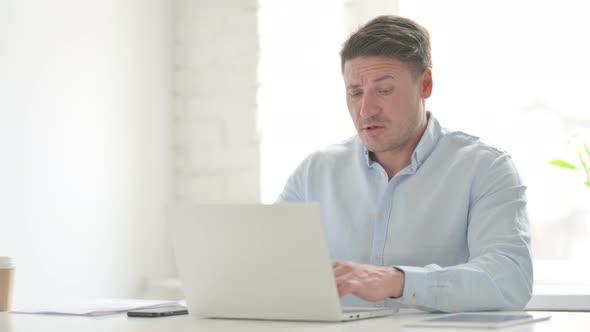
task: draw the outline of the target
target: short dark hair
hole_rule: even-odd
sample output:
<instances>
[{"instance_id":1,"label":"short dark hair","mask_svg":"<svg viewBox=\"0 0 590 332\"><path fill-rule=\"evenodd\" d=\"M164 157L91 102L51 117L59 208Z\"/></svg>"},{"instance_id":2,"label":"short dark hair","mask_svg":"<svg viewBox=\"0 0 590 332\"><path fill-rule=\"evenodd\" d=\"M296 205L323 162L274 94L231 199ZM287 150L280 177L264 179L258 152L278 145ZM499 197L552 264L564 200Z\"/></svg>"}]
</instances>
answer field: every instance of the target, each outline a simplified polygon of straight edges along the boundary
<instances>
[{"instance_id":1,"label":"short dark hair","mask_svg":"<svg viewBox=\"0 0 590 332\"><path fill-rule=\"evenodd\" d=\"M411 71L418 75L428 68L432 68L430 38L428 31L423 27L411 19L397 16L378 16L362 26L347 39L342 48L340 54L342 71L346 61L362 56L380 56L398 60L408 65Z\"/></svg>"}]
</instances>

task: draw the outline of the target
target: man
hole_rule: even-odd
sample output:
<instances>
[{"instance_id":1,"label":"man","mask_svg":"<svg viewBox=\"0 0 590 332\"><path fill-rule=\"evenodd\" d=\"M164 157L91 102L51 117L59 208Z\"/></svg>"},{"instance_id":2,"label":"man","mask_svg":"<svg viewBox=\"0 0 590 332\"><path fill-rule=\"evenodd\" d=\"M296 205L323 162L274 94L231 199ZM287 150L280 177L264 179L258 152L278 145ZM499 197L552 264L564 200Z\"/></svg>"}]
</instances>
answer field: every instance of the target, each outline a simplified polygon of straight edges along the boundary
<instances>
[{"instance_id":1,"label":"man","mask_svg":"<svg viewBox=\"0 0 590 332\"><path fill-rule=\"evenodd\" d=\"M525 188L509 154L465 133L443 129L433 114L425 110L425 101L431 94L433 86L429 33L414 21L402 17L380 16L363 26L346 41L340 54L348 108L359 135L308 156L288 180L279 202L319 202L339 293L345 306L397 306L444 312L523 309L531 297L533 277L528 219L526 209Z\"/></svg>"}]
</instances>

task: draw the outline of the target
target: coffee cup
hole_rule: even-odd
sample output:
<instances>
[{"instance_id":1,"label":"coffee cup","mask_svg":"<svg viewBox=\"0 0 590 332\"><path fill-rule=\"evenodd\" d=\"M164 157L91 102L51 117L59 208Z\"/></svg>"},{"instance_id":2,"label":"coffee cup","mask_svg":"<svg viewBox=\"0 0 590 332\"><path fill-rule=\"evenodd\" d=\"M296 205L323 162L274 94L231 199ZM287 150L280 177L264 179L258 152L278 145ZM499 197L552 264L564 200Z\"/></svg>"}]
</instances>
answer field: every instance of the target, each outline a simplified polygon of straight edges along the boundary
<instances>
[{"instance_id":1,"label":"coffee cup","mask_svg":"<svg viewBox=\"0 0 590 332\"><path fill-rule=\"evenodd\" d=\"M14 282L15 274L15 267L10 257L0 256L0 312L6 311L10 311L12 303L13 297Z\"/></svg>"}]
</instances>

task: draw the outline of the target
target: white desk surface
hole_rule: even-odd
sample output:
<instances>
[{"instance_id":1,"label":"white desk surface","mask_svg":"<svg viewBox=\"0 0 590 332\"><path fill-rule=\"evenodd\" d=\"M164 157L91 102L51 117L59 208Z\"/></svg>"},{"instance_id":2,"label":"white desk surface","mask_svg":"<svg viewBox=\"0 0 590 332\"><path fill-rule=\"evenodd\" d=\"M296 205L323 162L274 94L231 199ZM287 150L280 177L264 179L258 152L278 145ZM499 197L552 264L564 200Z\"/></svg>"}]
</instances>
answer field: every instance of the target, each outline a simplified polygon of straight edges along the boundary
<instances>
[{"instance_id":1,"label":"white desk surface","mask_svg":"<svg viewBox=\"0 0 590 332\"><path fill-rule=\"evenodd\" d=\"M253 331L262 332L266 331L345 332L368 331L379 331L394 332L398 331L411 332L427 331L434 332L444 332L457 331L457 329L403 327L400 323L429 315L411 310L402 310L399 314L387 317L340 323L325 323L270 321L207 319L186 315L156 318L130 318L123 314L119 314L97 317L16 314L0 313L0 331L4 332L77 331L109 331L142 332L164 331L169 332L204 331ZM552 315L550 320L503 329L496 329L492 330L480 329L474 331L545 332L573 332L586 331L590 330L590 312L543 312ZM459 329L466 332L472 329Z\"/></svg>"}]
</instances>

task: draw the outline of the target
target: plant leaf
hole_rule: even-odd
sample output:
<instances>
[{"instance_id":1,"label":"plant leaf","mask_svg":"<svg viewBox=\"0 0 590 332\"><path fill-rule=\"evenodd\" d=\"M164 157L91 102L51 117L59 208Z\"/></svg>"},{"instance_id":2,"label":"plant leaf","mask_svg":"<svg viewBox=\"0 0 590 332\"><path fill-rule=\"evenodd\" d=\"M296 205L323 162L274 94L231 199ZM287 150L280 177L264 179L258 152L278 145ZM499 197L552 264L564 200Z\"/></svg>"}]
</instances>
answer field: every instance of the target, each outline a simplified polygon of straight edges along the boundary
<instances>
[{"instance_id":1,"label":"plant leaf","mask_svg":"<svg viewBox=\"0 0 590 332\"><path fill-rule=\"evenodd\" d=\"M587 173L590 168L588 166L585 160L585 157L584 157L582 144L579 144L576 149L578 154L579 159L584 171Z\"/></svg>"},{"instance_id":2,"label":"plant leaf","mask_svg":"<svg viewBox=\"0 0 590 332\"><path fill-rule=\"evenodd\" d=\"M582 141L582 144L585 150L587 156L590 158L590 148L586 141Z\"/></svg>"},{"instance_id":3,"label":"plant leaf","mask_svg":"<svg viewBox=\"0 0 590 332\"><path fill-rule=\"evenodd\" d=\"M584 183L589 189L590 187L590 181L588 181Z\"/></svg>"},{"instance_id":4,"label":"plant leaf","mask_svg":"<svg viewBox=\"0 0 590 332\"><path fill-rule=\"evenodd\" d=\"M574 165L566 161L557 159L558 160L552 160L548 162L548 164L564 168L577 171L580 171L580 169Z\"/></svg>"}]
</instances>

